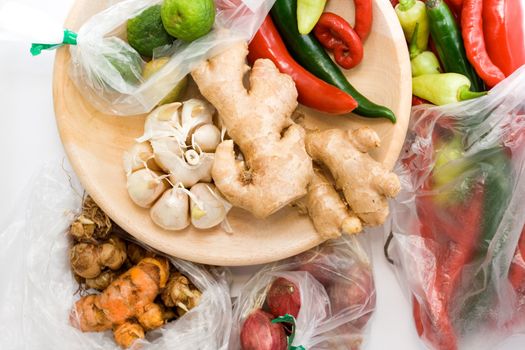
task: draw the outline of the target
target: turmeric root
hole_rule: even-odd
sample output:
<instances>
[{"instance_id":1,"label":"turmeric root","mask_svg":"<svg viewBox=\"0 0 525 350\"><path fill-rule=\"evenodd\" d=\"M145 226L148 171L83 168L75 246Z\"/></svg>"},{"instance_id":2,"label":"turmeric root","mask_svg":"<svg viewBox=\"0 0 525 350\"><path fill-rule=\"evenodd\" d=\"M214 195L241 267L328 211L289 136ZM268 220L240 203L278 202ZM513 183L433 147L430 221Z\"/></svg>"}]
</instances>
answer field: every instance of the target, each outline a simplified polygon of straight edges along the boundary
<instances>
[{"instance_id":1,"label":"turmeric root","mask_svg":"<svg viewBox=\"0 0 525 350\"><path fill-rule=\"evenodd\" d=\"M73 246L70 250L70 261L73 271L80 276L88 279L95 278L101 274L102 271L106 266L112 270L117 270L122 266L126 259L126 246L125 242L116 236L112 236L109 240L102 244L86 243L79 243Z\"/></svg>"},{"instance_id":2,"label":"turmeric root","mask_svg":"<svg viewBox=\"0 0 525 350\"><path fill-rule=\"evenodd\" d=\"M383 224L389 212L387 198L396 196L400 189L400 183L397 176L383 167L380 163L374 160L367 152L380 145L379 136L370 128L365 127L352 131L345 131L337 129L308 133L306 140L306 148L309 154L314 160L325 164L334 177L337 188L341 189L348 204L353 211L365 224L373 226Z\"/></svg>"},{"instance_id":3,"label":"turmeric root","mask_svg":"<svg viewBox=\"0 0 525 350\"><path fill-rule=\"evenodd\" d=\"M114 330L114 338L117 344L122 348L126 349L131 347L137 340L145 338L145 333L143 328L136 322L129 321L117 326Z\"/></svg>"},{"instance_id":4,"label":"turmeric root","mask_svg":"<svg viewBox=\"0 0 525 350\"><path fill-rule=\"evenodd\" d=\"M138 317L138 321L145 331L149 331L158 328L162 326L169 320L175 317L175 314L171 311L167 310L162 306L158 304L150 304L145 307L144 311L145 312Z\"/></svg>"},{"instance_id":5,"label":"turmeric root","mask_svg":"<svg viewBox=\"0 0 525 350\"><path fill-rule=\"evenodd\" d=\"M72 237L77 241L86 242L92 242L98 240L103 240L107 239L112 227L111 219L100 209L90 196L88 196L84 199L82 212L71 225L69 232Z\"/></svg>"},{"instance_id":6,"label":"turmeric root","mask_svg":"<svg viewBox=\"0 0 525 350\"><path fill-rule=\"evenodd\" d=\"M306 207L316 230L324 239L331 239L339 237L342 233L351 234L357 233L362 231L362 225L360 219L353 213L349 209L333 186L319 169L315 169L312 181L309 185L306 200Z\"/></svg>"},{"instance_id":7,"label":"turmeric root","mask_svg":"<svg viewBox=\"0 0 525 350\"><path fill-rule=\"evenodd\" d=\"M166 287L162 293L161 296L163 303L168 307L177 307L177 310L180 317L193 308L198 305L202 293L192 285L186 277L178 272L173 272Z\"/></svg>"},{"instance_id":8,"label":"turmeric root","mask_svg":"<svg viewBox=\"0 0 525 350\"><path fill-rule=\"evenodd\" d=\"M243 77L248 68L244 62L248 52L246 43L239 43L208 61L203 63L191 73L204 97L213 104L218 111L222 123L232 140L223 141L216 150L212 176L218 189L232 205L248 210L257 217L264 218L306 194L306 190L312 175L312 163L305 149L304 141L305 133L303 129L292 121L291 116L297 105L297 92L292 79L288 76L280 73L271 61L262 59L256 61L250 73L248 91L243 84ZM235 160L234 142L238 145L244 157L244 161Z\"/></svg>"},{"instance_id":9,"label":"turmeric root","mask_svg":"<svg viewBox=\"0 0 525 350\"><path fill-rule=\"evenodd\" d=\"M127 346L135 340L143 337L144 329L139 324L128 323L134 319L141 319L144 314L155 308L151 306L160 292L166 285L169 275L169 264L166 258L145 258L112 283L100 295L91 295L84 297L77 301L71 315L71 324L84 332L109 330L115 327L115 339L123 346ZM149 326L151 325L144 321Z\"/></svg>"}]
</instances>

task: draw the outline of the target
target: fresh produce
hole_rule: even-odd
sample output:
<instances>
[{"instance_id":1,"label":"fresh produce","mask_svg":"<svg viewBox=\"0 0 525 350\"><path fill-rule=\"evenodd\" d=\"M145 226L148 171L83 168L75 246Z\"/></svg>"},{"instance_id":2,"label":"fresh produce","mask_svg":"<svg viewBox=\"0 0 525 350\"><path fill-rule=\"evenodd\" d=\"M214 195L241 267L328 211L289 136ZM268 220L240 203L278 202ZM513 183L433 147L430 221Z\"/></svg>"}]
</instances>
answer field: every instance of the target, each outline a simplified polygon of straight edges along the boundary
<instances>
[{"instance_id":1,"label":"fresh produce","mask_svg":"<svg viewBox=\"0 0 525 350\"><path fill-rule=\"evenodd\" d=\"M470 91L471 84L468 78L460 74L454 73L444 73L440 74L428 74L422 75L412 78L412 87L414 95L438 105L443 105L457 102L479 97L485 95L487 92L474 92Z\"/></svg>"},{"instance_id":2,"label":"fresh produce","mask_svg":"<svg viewBox=\"0 0 525 350\"><path fill-rule=\"evenodd\" d=\"M361 63L363 56L363 47L361 39L358 35L346 20L336 14L327 12L322 14L319 21L315 27L314 34L321 44L328 50L333 52L336 63L340 66L346 69L350 69Z\"/></svg>"},{"instance_id":3,"label":"fresh produce","mask_svg":"<svg viewBox=\"0 0 525 350\"><path fill-rule=\"evenodd\" d=\"M159 106L179 101L184 94L186 90L188 82L187 76L181 80L174 87L158 104ZM151 60L144 65L143 74L144 81L150 78L159 71L168 63L169 59L168 57L162 57L160 58Z\"/></svg>"},{"instance_id":4,"label":"fresh produce","mask_svg":"<svg viewBox=\"0 0 525 350\"><path fill-rule=\"evenodd\" d=\"M190 1L180 0L164 0L162 4L161 11L162 21L167 32L174 37L181 40L189 42L193 41L207 34L212 29L215 19L215 5L213 0L194 0Z\"/></svg>"},{"instance_id":5,"label":"fresh produce","mask_svg":"<svg viewBox=\"0 0 525 350\"><path fill-rule=\"evenodd\" d=\"M326 166L334 178L337 188L343 191L346 202L363 223L374 226L383 224L389 212L387 198L396 196L400 189L399 180L395 174L385 169L382 164L376 161L367 153L380 145L379 136L367 126L353 131L334 129L307 134L306 145L307 151L314 161L320 162Z\"/></svg>"},{"instance_id":6,"label":"fresh produce","mask_svg":"<svg viewBox=\"0 0 525 350\"><path fill-rule=\"evenodd\" d=\"M126 260L126 245L120 238L113 236L106 241L100 244L88 243L79 243L74 245L70 250L70 261L73 271L78 275L84 278L90 279L95 278L101 274L103 269L107 267L112 270L116 270L120 269Z\"/></svg>"},{"instance_id":7,"label":"fresh produce","mask_svg":"<svg viewBox=\"0 0 525 350\"><path fill-rule=\"evenodd\" d=\"M78 242L86 242L91 243L98 240L104 240L109 237L112 227L112 223L108 216L100 209L90 196L86 196L83 202L82 212L73 222L70 227L69 232L70 236Z\"/></svg>"},{"instance_id":8,"label":"fresh produce","mask_svg":"<svg viewBox=\"0 0 525 350\"><path fill-rule=\"evenodd\" d=\"M231 206L222 196L217 190L213 184L200 183L193 186L190 191L191 197L191 222L193 226L199 229L207 229L216 226L225 220L227 214L231 208Z\"/></svg>"},{"instance_id":9,"label":"fresh produce","mask_svg":"<svg viewBox=\"0 0 525 350\"><path fill-rule=\"evenodd\" d=\"M287 340L283 325L279 323L273 323L271 322L274 317L270 314L258 308L257 310L253 311L244 322L241 333L241 350L285 350L288 348L287 344Z\"/></svg>"},{"instance_id":10,"label":"fresh produce","mask_svg":"<svg viewBox=\"0 0 525 350\"><path fill-rule=\"evenodd\" d=\"M148 169L141 169L134 172L127 177L127 191L132 201L137 205L144 208L150 208L153 204L168 188L166 182L160 173L152 171Z\"/></svg>"},{"instance_id":11,"label":"fresh produce","mask_svg":"<svg viewBox=\"0 0 525 350\"><path fill-rule=\"evenodd\" d=\"M108 40L108 53L103 53L103 55L112 68L104 74L108 74L108 76L101 76L102 83L111 87L116 79L121 84L139 85L141 81L143 65L143 61L137 51L126 45L122 45L122 41L117 38L111 38L115 40ZM108 83L110 79L113 83Z\"/></svg>"},{"instance_id":12,"label":"fresh produce","mask_svg":"<svg viewBox=\"0 0 525 350\"><path fill-rule=\"evenodd\" d=\"M417 39L414 41L416 49L420 52L426 51L428 46L429 34L429 23L425 4L423 1L415 0L401 0L398 5L395 6L395 11L400 23L406 38L408 42L413 42L413 37L416 32L416 25L418 26Z\"/></svg>"},{"instance_id":13,"label":"fresh produce","mask_svg":"<svg viewBox=\"0 0 525 350\"><path fill-rule=\"evenodd\" d=\"M355 10L355 22L354 29L363 42L365 41L369 34L371 30L373 18L372 0L354 0Z\"/></svg>"},{"instance_id":14,"label":"fresh produce","mask_svg":"<svg viewBox=\"0 0 525 350\"><path fill-rule=\"evenodd\" d=\"M166 259L156 258L146 258L122 275L100 294L86 296L77 301L71 313L71 324L84 332L98 332L112 329L114 325L119 327L115 328L115 340L122 342L118 345L126 347L135 340L144 338L143 327L138 325L132 327L133 331L121 329L122 325L136 318L140 319L168 281L169 271L169 264ZM127 340L130 335L133 341Z\"/></svg>"},{"instance_id":15,"label":"fresh produce","mask_svg":"<svg viewBox=\"0 0 525 350\"><path fill-rule=\"evenodd\" d=\"M271 11L271 15L285 42L292 55L302 66L319 78L337 87L351 95L357 101L358 105L355 111L356 114L372 118L385 118L395 123L396 119L392 111L387 108L371 102L362 95L351 85L338 67L334 63L317 40L312 34L306 35L302 35L298 32L296 14L297 0L277 0Z\"/></svg>"},{"instance_id":16,"label":"fresh produce","mask_svg":"<svg viewBox=\"0 0 525 350\"><path fill-rule=\"evenodd\" d=\"M105 289L123 273L122 269L117 271L109 270L102 271L99 275L94 278L87 278L83 280L79 281L79 283L85 283L85 286L89 289L94 289L99 291L103 291Z\"/></svg>"},{"instance_id":17,"label":"fresh produce","mask_svg":"<svg viewBox=\"0 0 525 350\"><path fill-rule=\"evenodd\" d=\"M277 316L283 316L287 314L291 315L297 319L301 305L301 298L300 291L296 284L284 278L278 277L271 285L267 295L266 300L270 313Z\"/></svg>"},{"instance_id":18,"label":"fresh produce","mask_svg":"<svg viewBox=\"0 0 525 350\"><path fill-rule=\"evenodd\" d=\"M314 169L314 176L308 188L308 193L306 199L306 208L317 232L325 239L331 239L340 237L342 233L349 234L357 233L362 231L362 225L360 219L353 213L349 209L334 187L323 174L320 169Z\"/></svg>"},{"instance_id":19,"label":"fresh produce","mask_svg":"<svg viewBox=\"0 0 525 350\"><path fill-rule=\"evenodd\" d=\"M170 277L165 288L162 292L161 297L164 304L168 307L176 307L179 316L182 316L190 310L198 305L199 302L202 295L200 291L187 279L187 277L178 272L173 272Z\"/></svg>"},{"instance_id":20,"label":"fresh produce","mask_svg":"<svg viewBox=\"0 0 525 350\"><path fill-rule=\"evenodd\" d=\"M146 168L155 171L159 171L161 170L155 161L154 157L155 158L151 144L148 142L143 142L139 143L135 143L128 152L125 153L123 157L124 169L127 175L128 175L138 170Z\"/></svg>"},{"instance_id":21,"label":"fresh produce","mask_svg":"<svg viewBox=\"0 0 525 350\"><path fill-rule=\"evenodd\" d=\"M419 39L419 23L416 23L410 44L409 51L410 49L411 66L412 76L414 77L425 74L437 74L441 72L440 62L432 51L421 51L419 48L417 43Z\"/></svg>"},{"instance_id":22,"label":"fresh produce","mask_svg":"<svg viewBox=\"0 0 525 350\"><path fill-rule=\"evenodd\" d=\"M216 187L232 205L248 210L257 217L264 218L306 194L306 189L312 175L312 163L304 147L305 131L293 122L290 117L297 106L297 91L290 77L280 73L270 60L257 60L249 73L250 88L249 93L243 84L243 77L246 71L245 60L248 53L247 44L239 43L228 50L203 63L191 73L203 96L217 108L222 123L232 140L223 141L216 150L212 172L212 176ZM238 145L243 155L243 161L237 161L234 151L234 142Z\"/></svg>"},{"instance_id":23,"label":"fresh produce","mask_svg":"<svg viewBox=\"0 0 525 350\"><path fill-rule=\"evenodd\" d=\"M281 73L291 76L295 83L298 93L298 101L305 106L327 113L334 114L344 114L349 113L357 107L357 102L348 94L316 77L301 66L291 57L274 25L270 16L267 16L255 36L249 45L249 51L248 60L251 65L259 58L266 58L272 60Z\"/></svg>"},{"instance_id":24,"label":"fresh produce","mask_svg":"<svg viewBox=\"0 0 525 350\"><path fill-rule=\"evenodd\" d=\"M475 69L477 73L489 87L493 87L506 77L499 68L493 64L489 57L485 47L485 43L483 35L482 16L482 10L483 0L464 0L461 18L462 34L465 45L467 57Z\"/></svg>"},{"instance_id":25,"label":"fresh produce","mask_svg":"<svg viewBox=\"0 0 525 350\"><path fill-rule=\"evenodd\" d=\"M153 206L150 211L150 216L153 222L163 229L170 230L182 230L190 225L189 210L189 197L186 191L182 188L171 188L164 192L160 198Z\"/></svg>"},{"instance_id":26,"label":"fresh produce","mask_svg":"<svg viewBox=\"0 0 525 350\"><path fill-rule=\"evenodd\" d=\"M449 8L443 0L427 0L426 3L431 36L436 47L440 59L443 64L444 71L448 73L456 73L461 74L468 78L472 84L470 88L474 91L483 91L483 84L477 75L474 69L467 59L465 49L459 29L455 19Z\"/></svg>"},{"instance_id":27,"label":"fresh produce","mask_svg":"<svg viewBox=\"0 0 525 350\"><path fill-rule=\"evenodd\" d=\"M161 5L155 5L148 8L138 15L127 22L127 39L129 44L142 55L149 58L153 57L153 50L159 47L173 44L174 38L168 34L164 28L161 17Z\"/></svg>"},{"instance_id":28,"label":"fresh produce","mask_svg":"<svg viewBox=\"0 0 525 350\"><path fill-rule=\"evenodd\" d=\"M300 34L305 35L309 34L312 30L318 21L324 10L326 4L326 0L298 0L297 5L297 15L298 29Z\"/></svg>"},{"instance_id":29,"label":"fresh produce","mask_svg":"<svg viewBox=\"0 0 525 350\"><path fill-rule=\"evenodd\" d=\"M482 14L483 30L483 34L488 54L492 62L507 76L511 74L521 66L525 64L525 41L524 6L523 1L513 0L484 0Z\"/></svg>"}]
</instances>

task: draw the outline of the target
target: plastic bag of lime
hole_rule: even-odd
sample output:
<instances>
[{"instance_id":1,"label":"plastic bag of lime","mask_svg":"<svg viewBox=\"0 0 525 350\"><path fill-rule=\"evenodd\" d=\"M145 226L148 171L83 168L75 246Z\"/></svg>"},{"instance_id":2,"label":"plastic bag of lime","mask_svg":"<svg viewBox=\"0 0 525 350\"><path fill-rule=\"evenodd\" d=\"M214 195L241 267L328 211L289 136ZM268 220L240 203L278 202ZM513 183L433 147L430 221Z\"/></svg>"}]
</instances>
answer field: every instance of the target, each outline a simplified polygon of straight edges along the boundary
<instances>
[{"instance_id":1,"label":"plastic bag of lime","mask_svg":"<svg viewBox=\"0 0 525 350\"><path fill-rule=\"evenodd\" d=\"M109 7L102 5L107 2L79 1L70 14L68 24L72 26L64 31L63 43L34 44L31 51L34 56L44 50L53 49L68 44L71 55L70 76L82 95L100 111L104 113L120 115L135 115L149 112L158 105L177 101L184 92L187 74L199 63L225 50L239 40L250 41L276 0L125 0L115 2Z\"/></svg>"}]
</instances>

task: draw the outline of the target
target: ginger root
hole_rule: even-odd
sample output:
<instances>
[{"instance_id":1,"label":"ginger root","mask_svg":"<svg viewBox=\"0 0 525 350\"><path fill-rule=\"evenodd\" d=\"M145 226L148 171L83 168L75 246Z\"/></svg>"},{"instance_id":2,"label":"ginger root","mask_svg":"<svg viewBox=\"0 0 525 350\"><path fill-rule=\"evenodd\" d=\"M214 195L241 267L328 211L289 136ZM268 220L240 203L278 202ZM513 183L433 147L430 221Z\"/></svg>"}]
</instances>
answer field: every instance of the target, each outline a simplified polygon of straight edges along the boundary
<instances>
[{"instance_id":1,"label":"ginger root","mask_svg":"<svg viewBox=\"0 0 525 350\"><path fill-rule=\"evenodd\" d=\"M360 219L349 209L333 186L319 169L315 169L312 181L309 185L306 200L306 207L316 230L324 239L331 239L339 237L342 233L349 234L354 234L362 231L362 225Z\"/></svg>"},{"instance_id":2,"label":"ginger root","mask_svg":"<svg viewBox=\"0 0 525 350\"><path fill-rule=\"evenodd\" d=\"M387 198L396 196L400 189L400 183L397 176L383 167L380 163L374 160L367 152L380 146L380 140L378 136L371 128L364 127L353 131L334 129L309 133L306 138L306 148L310 156L316 161L322 163L329 169L335 180L336 187L342 190L347 203L352 210L364 224L374 226L383 224L389 212ZM325 214L316 213L312 220L320 222L318 216Z\"/></svg>"},{"instance_id":3,"label":"ginger root","mask_svg":"<svg viewBox=\"0 0 525 350\"><path fill-rule=\"evenodd\" d=\"M162 293L161 296L163 303L168 307L177 307L178 315L182 316L194 307L198 305L201 296L201 292L191 284L189 280L185 276L178 272L173 272L166 287Z\"/></svg>"},{"instance_id":4,"label":"ginger root","mask_svg":"<svg viewBox=\"0 0 525 350\"><path fill-rule=\"evenodd\" d=\"M111 219L100 209L90 196L87 195L83 203L82 213L75 220L70 227L69 233L76 241L87 242L92 242L98 240L103 240L107 239L112 227Z\"/></svg>"},{"instance_id":5,"label":"ginger root","mask_svg":"<svg viewBox=\"0 0 525 350\"><path fill-rule=\"evenodd\" d=\"M297 106L297 91L291 78L285 74L281 74L271 61L263 59L256 61L250 73L248 91L243 84L244 73L248 70L245 61L248 52L246 43L238 43L228 50L201 64L193 71L192 75L202 94L218 110L221 121L232 140L223 141L217 148L212 173L215 184L219 190L232 205L248 210L257 217L264 218L306 194L312 174L312 164L304 145L305 131L291 120L291 116ZM238 145L244 157L244 161L235 160L234 142Z\"/></svg>"},{"instance_id":6,"label":"ginger root","mask_svg":"<svg viewBox=\"0 0 525 350\"><path fill-rule=\"evenodd\" d=\"M123 265L126 260L126 245L124 241L116 236L113 236L107 241L102 244L86 243L79 243L73 246L70 250L70 261L73 271L78 275L84 278L89 279L95 278L101 274L103 269L107 267L112 270L117 270Z\"/></svg>"},{"instance_id":7,"label":"ginger root","mask_svg":"<svg viewBox=\"0 0 525 350\"><path fill-rule=\"evenodd\" d=\"M164 258L145 258L113 282L100 295L89 295L78 300L73 308L70 320L75 327L85 332L96 331L94 332L109 330L115 327L114 335L117 342L123 346L128 346L137 339L143 338L144 328L138 324L131 322L135 319L140 320L141 318L147 327L153 325L144 321L144 317L148 318L148 311L157 308L152 305L155 299L166 285L169 275L169 262Z\"/></svg>"}]
</instances>

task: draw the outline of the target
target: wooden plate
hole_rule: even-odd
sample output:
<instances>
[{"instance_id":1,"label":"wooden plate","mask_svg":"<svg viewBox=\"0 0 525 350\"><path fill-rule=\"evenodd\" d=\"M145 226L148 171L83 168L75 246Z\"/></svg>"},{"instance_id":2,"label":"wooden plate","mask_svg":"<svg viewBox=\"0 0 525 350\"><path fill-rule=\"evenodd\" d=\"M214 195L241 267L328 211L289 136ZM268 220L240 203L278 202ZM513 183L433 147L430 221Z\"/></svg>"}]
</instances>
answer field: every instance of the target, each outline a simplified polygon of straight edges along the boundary
<instances>
[{"instance_id":1,"label":"wooden plate","mask_svg":"<svg viewBox=\"0 0 525 350\"><path fill-rule=\"evenodd\" d=\"M57 52L54 76L54 98L57 124L68 157L86 190L111 218L138 239L159 250L177 257L205 264L238 266L270 262L294 255L320 244L321 240L306 216L301 216L292 208L284 209L264 220L257 220L243 210L233 209L228 217L235 233L227 234L219 228L205 231L190 229L180 232L171 232L160 229L151 221L148 211L135 206L128 197L125 186L126 180L121 161L123 152L133 144L135 138L142 134L144 117L118 117L99 113L83 98L68 76L70 57L68 48L62 48ZM388 0L374 0L373 10L374 22L372 32L364 45L365 53L363 62L356 68L346 73L348 78L354 86L373 101L391 107L399 121L394 125L384 120L339 116L327 116L305 110L307 114L306 123L321 128L353 128L364 125L372 126L382 137L382 146L373 156L390 168L395 163L405 137L410 113L411 97L411 78L409 58L404 37L396 16ZM104 1L77 0L66 22L66 27L75 30L91 15L101 10L100 5ZM327 10L341 15L353 23L354 13L353 2L348 0L329 0Z\"/></svg>"}]
</instances>

